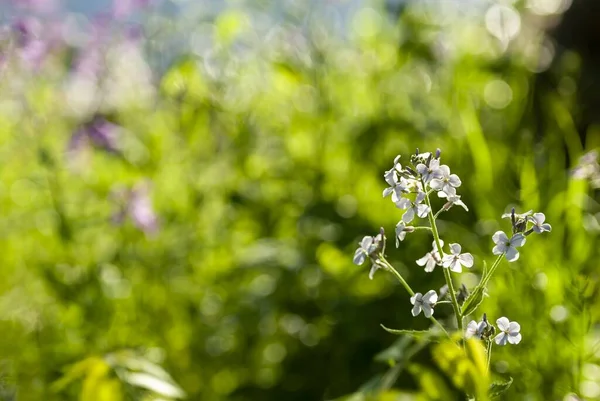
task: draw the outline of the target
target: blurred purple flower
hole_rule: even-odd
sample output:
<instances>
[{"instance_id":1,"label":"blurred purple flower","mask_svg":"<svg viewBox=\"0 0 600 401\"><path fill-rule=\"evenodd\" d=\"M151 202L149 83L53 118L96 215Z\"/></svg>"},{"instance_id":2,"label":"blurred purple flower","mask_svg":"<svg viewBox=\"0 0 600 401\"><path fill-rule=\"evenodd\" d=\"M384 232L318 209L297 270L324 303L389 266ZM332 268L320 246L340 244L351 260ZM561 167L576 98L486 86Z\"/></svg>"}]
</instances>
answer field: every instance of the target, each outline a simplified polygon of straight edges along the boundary
<instances>
[{"instance_id":1,"label":"blurred purple flower","mask_svg":"<svg viewBox=\"0 0 600 401\"><path fill-rule=\"evenodd\" d=\"M113 197L119 204L119 209L113 214L112 221L116 224L123 224L126 219L130 218L133 224L140 230L149 235L157 234L158 228L158 219L152 205L150 197L150 182L144 181L137 184L132 189L118 189L113 192Z\"/></svg>"},{"instance_id":2,"label":"blurred purple flower","mask_svg":"<svg viewBox=\"0 0 600 401\"><path fill-rule=\"evenodd\" d=\"M13 25L13 30L15 34L15 40L18 54L23 61L29 66L36 68L40 66L48 53L49 49L49 42L46 42L40 39L42 35L42 24L36 19L31 17L18 19Z\"/></svg>"},{"instance_id":3,"label":"blurred purple flower","mask_svg":"<svg viewBox=\"0 0 600 401\"><path fill-rule=\"evenodd\" d=\"M113 0L113 8L112 10L114 18L126 18L138 9L149 5L150 0Z\"/></svg>"},{"instance_id":4,"label":"blurred purple flower","mask_svg":"<svg viewBox=\"0 0 600 401\"><path fill-rule=\"evenodd\" d=\"M107 121L104 117L99 116L95 116L91 122L85 124L74 132L68 146L69 152L78 152L91 145L100 148L109 152L118 152L117 138L120 127Z\"/></svg>"}]
</instances>

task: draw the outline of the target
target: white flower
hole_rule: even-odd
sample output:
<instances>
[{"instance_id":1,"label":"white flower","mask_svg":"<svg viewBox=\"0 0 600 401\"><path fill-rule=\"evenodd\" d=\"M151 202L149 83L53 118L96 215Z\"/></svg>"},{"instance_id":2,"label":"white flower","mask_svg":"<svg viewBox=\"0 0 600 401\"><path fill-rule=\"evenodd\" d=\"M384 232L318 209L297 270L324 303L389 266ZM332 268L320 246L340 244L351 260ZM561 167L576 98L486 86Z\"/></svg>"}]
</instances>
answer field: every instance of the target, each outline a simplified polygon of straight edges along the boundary
<instances>
[{"instance_id":1,"label":"white flower","mask_svg":"<svg viewBox=\"0 0 600 401\"><path fill-rule=\"evenodd\" d=\"M461 254L461 248L460 244L453 243L455 244L450 244L451 254L443 257L442 263L443 267L449 268L451 271L459 273L462 272L462 266L469 268L473 266L473 256L469 253L465 253Z\"/></svg>"},{"instance_id":2,"label":"white flower","mask_svg":"<svg viewBox=\"0 0 600 401\"><path fill-rule=\"evenodd\" d=\"M392 169L386 173L385 178L389 185L392 185L389 187L384 189L383 194L383 198L391 194L391 198L394 203L398 202L401 198L403 193L410 193L410 182L403 177L397 177ZM391 171L392 172L389 176L388 173Z\"/></svg>"},{"instance_id":3,"label":"white flower","mask_svg":"<svg viewBox=\"0 0 600 401\"><path fill-rule=\"evenodd\" d=\"M506 345L508 341L508 343L513 344L517 344L521 341L522 337L520 333L520 327L519 323L515 322L509 322L508 318L502 317L496 320L497 327L501 331L494 339L497 345Z\"/></svg>"},{"instance_id":4,"label":"white flower","mask_svg":"<svg viewBox=\"0 0 600 401\"><path fill-rule=\"evenodd\" d=\"M503 231L498 231L492 237L493 241L496 245L493 249L493 254L498 255L504 253L508 262L516 261L519 257L519 253L516 247L519 247L525 244L526 240L523 234L519 233L515 234L510 240L507 236Z\"/></svg>"},{"instance_id":5,"label":"white flower","mask_svg":"<svg viewBox=\"0 0 600 401\"><path fill-rule=\"evenodd\" d=\"M551 225L547 223L544 223L545 219L545 215L542 213L534 213L532 217L530 219L533 223L534 224L532 228L536 233L542 233L545 231L550 232L552 229Z\"/></svg>"},{"instance_id":6,"label":"white flower","mask_svg":"<svg viewBox=\"0 0 600 401\"><path fill-rule=\"evenodd\" d=\"M395 204L398 208L407 210L402 217L402 221L407 224L411 222L414 218L415 214L420 218L425 218L431 209L426 204L422 204L422 202L425 198L425 193L419 191L414 202L406 198L402 198Z\"/></svg>"},{"instance_id":7,"label":"white flower","mask_svg":"<svg viewBox=\"0 0 600 401\"><path fill-rule=\"evenodd\" d=\"M389 187L384 189L383 194L383 198L391 194L392 194L392 201L397 202L400 200L402 193L406 193L410 192L409 186L409 182L404 178L397 174L402 171L402 165L397 161L401 158L399 154L394 160L394 166L389 170L384 173L384 180L388 183Z\"/></svg>"},{"instance_id":8,"label":"white flower","mask_svg":"<svg viewBox=\"0 0 600 401\"><path fill-rule=\"evenodd\" d=\"M461 200L461 196L459 195L449 195L442 191L438 192L438 194L439 198L447 198L448 201L443 207L444 210L449 210L452 206L457 205L461 206L466 210L464 211L469 211L469 210L465 203Z\"/></svg>"},{"instance_id":9,"label":"white flower","mask_svg":"<svg viewBox=\"0 0 600 401\"><path fill-rule=\"evenodd\" d=\"M425 272L432 272L436 265L441 265L441 259L437 250L435 240L432 244L433 249L424 256L415 262L420 266L425 266ZM443 248L444 243L443 240L440 240L440 244Z\"/></svg>"},{"instance_id":10,"label":"white flower","mask_svg":"<svg viewBox=\"0 0 600 401\"><path fill-rule=\"evenodd\" d=\"M395 227L396 245L397 249L399 247L399 243L405 239L407 232L406 230L405 232L406 225L403 221L399 221Z\"/></svg>"},{"instance_id":11,"label":"white flower","mask_svg":"<svg viewBox=\"0 0 600 401\"><path fill-rule=\"evenodd\" d=\"M370 254L376 250L378 246L378 241L373 237L369 236L365 236L359 244L360 245L358 249L356 249L353 259L353 263L357 265L362 265Z\"/></svg>"},{"instance_id":12,"label":"white flower","mask_svg":"<svg viewBox=\"0 0 600 401\"><path fill-rule=\"evenodd\" d=\"M421 175L422 178L425 183L429 183L432 179L436 178L438 179L442 177L442 173L440 170L440 163L439 159L432 159L428 166L420 162L416 167L417 172Z\"/></svg>"},{"instance_id":13,"label":"white flower","mask_svg":"<svg viewBox=\"0 0 600 401\"><path fill-rule=\"evenodd\" d=\"M368 257L372 260L372 265L369 274L369 278L373 279L374 272L381 267L377 263L377 257L372 254L379 249L380 245L383 240L382 234L378 234L378 235L374 237L368 236L363 237L362 241L359 244L359 248L355 252L353 259L353 263L357 265L362 265Z\"/></svg>"},{"instance_id":14,"label":"white flower","mask_svg":"<svg viewBox=\"0 0 600 401\"><path fill-rule=\"evenodd\" d=\"M472 320L467 326L465 334L465 338L467 339L472 337L481 338L484 330L486 329L487 325L486 321L482 321L478 323L476 321Z\"/></svg>"},{"instance_id":15,"label":"white flower","mask_svg":"<svg viewBox=\"0 0 600 401\"><path fill-rule=\"evenodd\" d=\"M417 316L422 310L425 317L430 318L433 314L433 309L438 299L438 296L435 290L430 290L424 295L417 293L410 298L411 304L415 306L412 309L412 315Z\"/></svg>"},{"instance_id":16,"label":"white flower","mask_svg":"<svg viewBox=\"0 0 600 401\"><path fill-rule=\"evenodd\" d=\"M437 191L441 191L448 195L456 195L456 188L461 185L461 181L456 174L450 174L450 170L448 166L442 164L439 168L440 177L432 179L430 183L430 187ZM439 194L438 192L438 196L443 197Z\"/></svg>"}]
</instances>

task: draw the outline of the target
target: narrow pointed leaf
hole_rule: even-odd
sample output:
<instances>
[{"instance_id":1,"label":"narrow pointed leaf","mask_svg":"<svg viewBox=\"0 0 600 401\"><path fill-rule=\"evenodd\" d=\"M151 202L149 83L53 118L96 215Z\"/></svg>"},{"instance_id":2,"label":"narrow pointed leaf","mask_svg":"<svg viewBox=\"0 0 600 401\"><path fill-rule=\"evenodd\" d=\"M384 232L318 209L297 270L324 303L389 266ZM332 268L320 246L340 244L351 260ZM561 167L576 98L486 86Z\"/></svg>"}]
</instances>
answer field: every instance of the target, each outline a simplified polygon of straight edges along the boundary
<instances>
[{"instance_id":1,"label":"narrow pointed leaf","mask_svg":"<svg viewBox=\"0 0 600 401\"><path fill-rule=\"evenodd\" d=\"M473 313L479 306L483 301L485 293L485 287L480 286L478 285L469 295L463 304L461 310L461 315L466 316Z\"/></svg>"},{"instance_id":2,"label":"narrow pointed leaf","mask_svg":"<svg viewBox=\"0 0 600 401\"><path fill-rule=\"evenodd\" d=\"M500 396L502 394L509 389L513 381L513 377L509 377L507 381L503 382L496 382L491 384L489 390L489 396L492 398Z\"/></svg>"}]
</instances>

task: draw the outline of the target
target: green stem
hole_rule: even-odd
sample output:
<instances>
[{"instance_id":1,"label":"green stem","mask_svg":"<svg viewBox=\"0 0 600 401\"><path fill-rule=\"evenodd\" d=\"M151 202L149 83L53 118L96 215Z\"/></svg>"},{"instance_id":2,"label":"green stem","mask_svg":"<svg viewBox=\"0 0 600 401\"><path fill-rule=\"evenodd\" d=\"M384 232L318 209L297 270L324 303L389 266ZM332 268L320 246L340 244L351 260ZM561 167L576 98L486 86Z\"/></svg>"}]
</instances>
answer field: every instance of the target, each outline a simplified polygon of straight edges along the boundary
<instances>
[{"instance_id":1,"label":"green stem","mask_svg":"<svg viewBox=\"0 0 600 401\"><path fill-rule=\"evenodd\" d=\"M423 226L413 226L413 228L415 231L420 230L424 230L431 231L431 227Z\"/></svg>"},{"instance_id":2,"label":"green stem","mask_svg":"<svg viewBox=\"0 0 600 401\"><path fill-rule=\"evenodd\" d=\"M452 279L450 272L448 268L443 268L445 280L451 297L452 303L453 308L456 316L457 326L458 330L462 332L463 326L462 321L462 317L460 307L456 297L456 295ZM428 216L432 232L440 258L443 258L444 254L441 244L437 227L435 221L435 217L432 210L430 199L427 192L425 198L426 203L429 208ZM422 187L425 187L424 182Z\"/></svg>"},{"instance_id":3,"label":"green stem","mask_svg":"<svg viewBox=\"0 0 600 401\"><path fill-rule=\"evenodd\" d=\"M486 362L487 372L489 372L490 364L491 360L492 346L493 344L491 340L488 340L487 342L486 353L487 359L486 357Z\"/></svg>"},{"instance_id":4,"label":"green stem","mask_svg":"<svg viewBox=\"0 0 600 401\"><path fill-rule=\"evenodd\" d=\"M383 268L388 271L392 273L398 280L410 295L411 297L415 295L415 293L406 281L398 271L381 255L378 261ZM435 324L449 337L449 333L445 329L443 325L432 316L429 319Z\"/></svg>"}]
</instances>

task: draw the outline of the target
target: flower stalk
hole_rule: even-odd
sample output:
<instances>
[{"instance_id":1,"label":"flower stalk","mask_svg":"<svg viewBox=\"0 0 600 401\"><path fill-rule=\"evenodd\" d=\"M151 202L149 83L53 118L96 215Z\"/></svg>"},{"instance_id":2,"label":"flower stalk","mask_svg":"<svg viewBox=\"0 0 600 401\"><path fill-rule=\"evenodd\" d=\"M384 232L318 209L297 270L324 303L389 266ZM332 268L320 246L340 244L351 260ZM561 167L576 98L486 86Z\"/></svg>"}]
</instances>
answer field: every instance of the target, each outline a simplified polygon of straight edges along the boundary
<instances>
[{"instance_id":1,"label":"flower stalk","mask_svg":"<svg viewBox=\"0 0 600 401\"><path fill-rule=\"evenodd\" d=\"M462 317L460 307L457 299L452 278L450 272L448 268L443 268L445 280L451 297L452 306L456 317L457 328L462 331ZM426 193L425 199L426 203L429 208L428 216L432 233L436 246L439 255L443 258L444 254L440 240L439 234L431 206L431 202L428 194Z\"/></svg>"}]
</instances>

